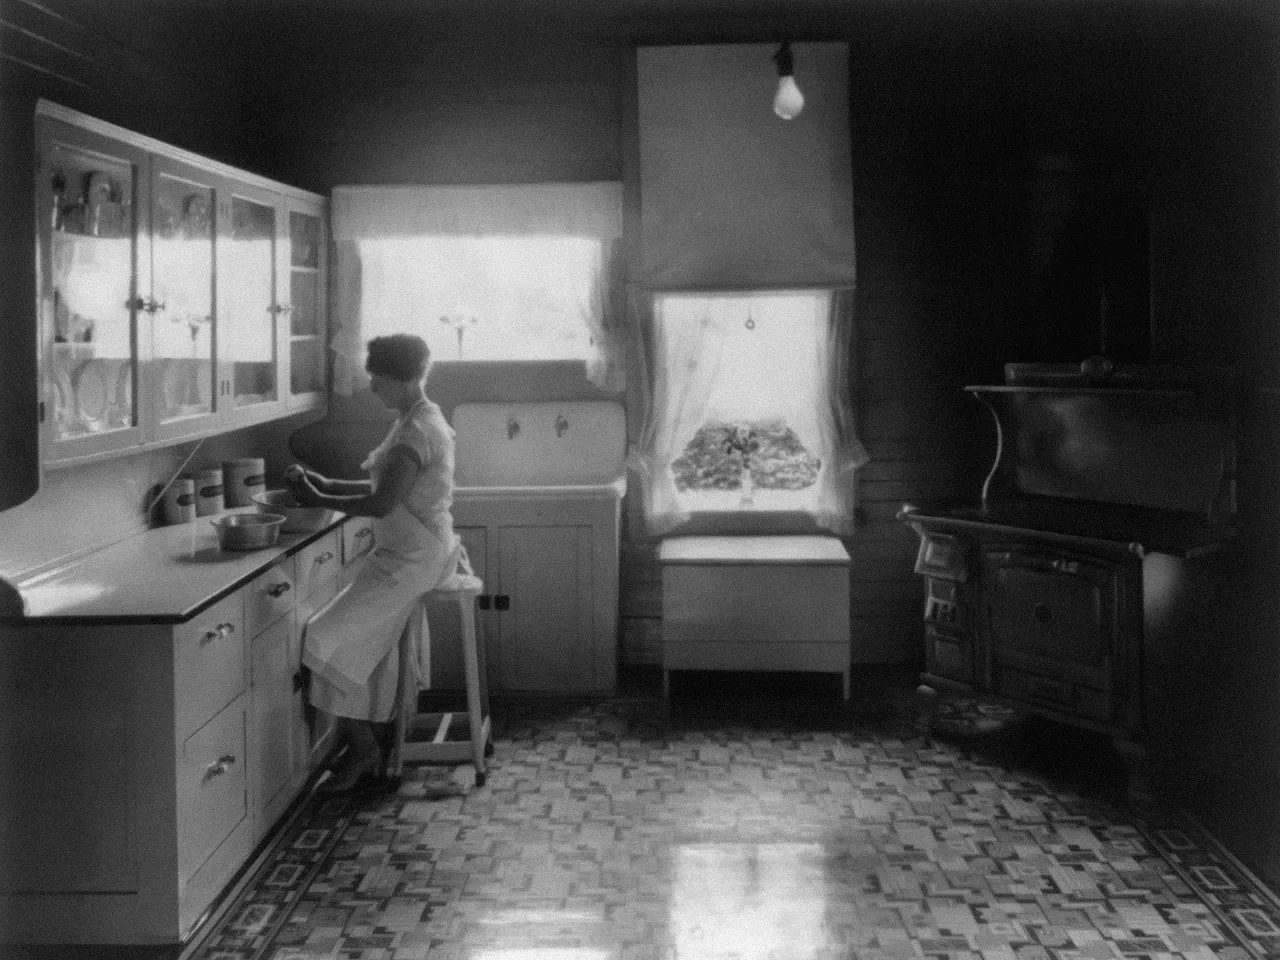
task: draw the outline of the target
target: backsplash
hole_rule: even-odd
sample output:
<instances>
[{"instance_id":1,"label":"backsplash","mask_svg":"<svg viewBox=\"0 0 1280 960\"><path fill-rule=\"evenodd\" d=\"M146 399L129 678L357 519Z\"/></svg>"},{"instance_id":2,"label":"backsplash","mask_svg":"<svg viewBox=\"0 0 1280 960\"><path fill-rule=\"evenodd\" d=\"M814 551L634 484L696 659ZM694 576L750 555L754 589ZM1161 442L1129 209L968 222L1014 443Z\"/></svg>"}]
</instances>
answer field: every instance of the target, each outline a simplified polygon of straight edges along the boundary
<instances>
[{"instance_id":1,"label":"backsplash","mask_svg":"<svg viewBox=\"0 0 1280 960\"><path fill-rule=\"evenodd\" d=\"M13 581L51 568L118 541L147 527L148 521L144 513L149 493L159 484L166 483L196 446L194 442L78 467L45 472L39 492L27 502L0 513L0 577ZM268 486L277 485L285 465L290 461L287 446L288 435L309 420L306 415L207 438L186 469L191 470L219 464L226 458L261 455L267 462Z\"/></svg>"}]
</instances>

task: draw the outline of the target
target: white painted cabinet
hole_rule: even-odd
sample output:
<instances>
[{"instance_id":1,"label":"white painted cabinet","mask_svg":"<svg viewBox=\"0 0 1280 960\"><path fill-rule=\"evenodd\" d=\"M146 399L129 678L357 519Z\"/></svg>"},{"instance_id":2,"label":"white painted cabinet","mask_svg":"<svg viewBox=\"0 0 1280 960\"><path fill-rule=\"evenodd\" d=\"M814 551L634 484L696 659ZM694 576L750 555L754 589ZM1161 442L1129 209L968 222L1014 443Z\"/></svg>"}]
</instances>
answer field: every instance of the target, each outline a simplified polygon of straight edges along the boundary
<instances>
[{"instance_id":1,"label":"white painted cabinet","mask_svg":"<svg viewBox=\"0 0 1280 960\"><path fill-rule=\"evenodd\" d=\"M840 673L844 699L850 696L849 554L839 539L831 536L691 536L663 539L658 553L662 567L664 696L669 694L671 670L789 671Z\"/></svg>"},{"instance_id":2,"label":"white painted cabinet","mask_svg":"<svg viewBox=\"0 0 1280 960\"><path fill-rule=\"evenodd\" d=\"M497 547L491 561L494 594L501 607L495 615L498 683L500 689L543 692L588 691L597 689L597 658L595 654L593 556L590 526L501 526L492 531Z\"/></svg>"},{"instance_id":3,"label":"white painted cabinet","mask_svg":"<svg viewBox=\"0 0 1280 960\"><path fill-rule=\"evenodd\" d=\"M0 810L0 943L173 944L183 939L279 819L328 750L328 730L314 729L300 680L301 626L338 590L344 531L338 527L254 574L248 582L182 624L115 611L105 618L86 613L56 623L35 618L0 626ZM146 549L116 544L83 574L86 583L100 584L106 571L140 570ZM167 557L170 527L140 535L162 540L155 556ZM157 569L150 571L156 581L191 572ZM164 595L143 584L137 591L143 599Z\"/></svg>"},{"instance_id":4,"label":"white painted cabinet","mask_svg":"<svg viewBox=\"0 0 1280 960\"><path fill-rule=\"evenodd\" d=\"M41 100L37 108L37 243L43 461L51 467L87 462L261 422L325 404L327 206L325 199L215 162Z\"/></svg>"},{"instance_id":5,"label":"white painted cabinet","mask_svg":"<svg viewBox=\"0 0 1280 960\"><path fill-rule=\"evenodd\" d=\"M505 691L607 694L615 689L617 665L618 545L618 501L614 496L530 498L464 495L454 502L455 525L468 548L475 571L485 580L485 593L479 598L490 688ZM439 689L462 689L460 643L451 619L441 615L442 629L432 629L432 686Z\"/></svg>"},{"instance_id":6,"label":"white painted cabinet","mask_svg":"<svg viewBox=\"0 0 1280 960\"><path fill-rule=\"evenodd\" d=\"M293 730L293 677L297 668L292 661L294 624L291 611L250 641L250 698L252 707L249 726L251 769L249 781L250 802L254 818L254 842L263 837L292 798L288 788L298 768Z\"/></svg>"}]
</instances>

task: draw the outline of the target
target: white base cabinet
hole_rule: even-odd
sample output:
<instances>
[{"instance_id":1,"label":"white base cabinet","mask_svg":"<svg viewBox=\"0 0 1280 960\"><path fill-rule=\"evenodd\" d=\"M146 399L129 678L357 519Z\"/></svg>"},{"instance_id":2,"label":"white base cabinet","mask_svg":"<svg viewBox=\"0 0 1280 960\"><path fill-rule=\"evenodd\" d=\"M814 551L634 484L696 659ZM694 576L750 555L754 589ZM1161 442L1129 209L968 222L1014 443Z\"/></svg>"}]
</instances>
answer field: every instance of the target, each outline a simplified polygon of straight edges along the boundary
<instances>
[{"instance_id":1,"label":"white base cabinet","mask_svg":"<svg viewBox=\"0 0 1280 960\"><path fill-rule=\"evenodd\" d=\"M611 694L616 686L618 641L619 498L612 489L587 495L490 495L481 488L459 491L454 503L455 527L466 546L475 572L486 584L479 606L490 690L511 692ZM428 610L431 623L431 688L463 690L461 651L456 614L447 609L449 604L433 603Z\"/></svg>"},{"instance_id":2,"label":"white base cabinet","mask_svg":"<svg viewBox=\"0 0 1280 960\"><path fill-rule=\"evenodd\" d=\"M42 625L40 619L0 626L0 901L0 944L173 944L187 939L215 899L298 795L328 747L328 732L309 725L300 675L301 625L337 591L341 578L343 533L337 528L257 574L252 580L184 623L108 622Z\"/></svg>"},{"instance_id":3,"label":"white base cabinet","mask_svg":"<svg viewBox=\"0 0 1280 960\"><path fill-rule=\"evenodd\" d=\"M783 671L840 673L844 700L850 697L850 557L839 539L825 536L690 536L665 539L658 550L662 569L663 623L663 690L669 696L671 670Z\"/></svg>"}]
</instances>

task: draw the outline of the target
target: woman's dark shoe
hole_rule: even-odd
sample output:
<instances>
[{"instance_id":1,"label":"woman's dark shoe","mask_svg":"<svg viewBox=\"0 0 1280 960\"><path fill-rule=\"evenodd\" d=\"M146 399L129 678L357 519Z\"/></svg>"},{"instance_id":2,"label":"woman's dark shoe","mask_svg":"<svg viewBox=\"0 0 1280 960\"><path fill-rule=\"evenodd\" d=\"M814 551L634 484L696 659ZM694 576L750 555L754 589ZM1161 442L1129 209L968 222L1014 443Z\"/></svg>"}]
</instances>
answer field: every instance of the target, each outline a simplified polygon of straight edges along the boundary
<instances>
[{"instance_id":1,"label":"woman's dark shoe","mask_svg":"<svg viewBox=\"0 0 1280 960\"><path fill-rule=\"evenodd\" d=\"M353 763L341 771L332 771L329 777L315 789L317 793L325 795L343 794L372 789L386 780L383 770L383 764L379 758L370 761Z\"/></svg>"}]
</instances>

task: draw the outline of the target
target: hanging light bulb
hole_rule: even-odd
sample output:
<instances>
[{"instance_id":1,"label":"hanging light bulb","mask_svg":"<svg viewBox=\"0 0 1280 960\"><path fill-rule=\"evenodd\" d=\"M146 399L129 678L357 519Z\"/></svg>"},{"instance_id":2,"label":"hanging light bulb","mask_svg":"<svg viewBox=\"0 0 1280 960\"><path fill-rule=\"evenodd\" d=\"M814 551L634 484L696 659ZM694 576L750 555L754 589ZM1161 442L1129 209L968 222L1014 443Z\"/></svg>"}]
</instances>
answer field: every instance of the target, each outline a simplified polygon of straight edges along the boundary
<instances>
[{"instance_id":1,"label":"hanging light bulb","mask_svg":"<svg viewBox=\"0 0 1280 960\"><path fill-rule=\"evenodd\" d=\"M786 121L798 116L804 105L804 98L793 76L793 59L789 41L783 41L773 58L777 66L779 81L773 104L775 114Z\"/></svg>"}]
</instances>

